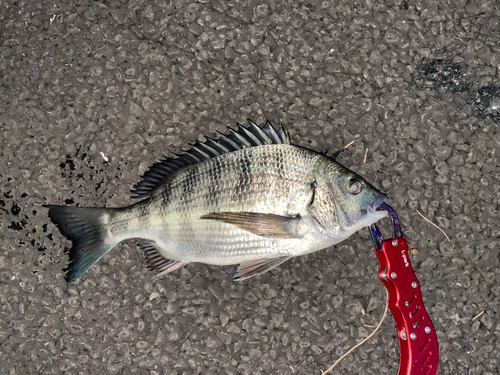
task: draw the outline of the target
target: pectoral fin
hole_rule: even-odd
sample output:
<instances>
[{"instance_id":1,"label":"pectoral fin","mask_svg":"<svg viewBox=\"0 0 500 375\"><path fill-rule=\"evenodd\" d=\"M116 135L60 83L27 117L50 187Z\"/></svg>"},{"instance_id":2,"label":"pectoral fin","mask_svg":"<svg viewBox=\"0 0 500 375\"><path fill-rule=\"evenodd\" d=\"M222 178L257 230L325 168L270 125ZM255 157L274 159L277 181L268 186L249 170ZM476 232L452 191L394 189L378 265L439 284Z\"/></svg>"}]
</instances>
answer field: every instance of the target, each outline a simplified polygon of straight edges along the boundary
<instances>
[{"instance_id":1,"label":"pectoral fin","mask_svg":"<svg viewBox=\"0 0 500 375\"><path fill-rule=\"evenodd\" d=\"M156 276L160 276L178 269L182 267L186 262L172 260L165 258L159 251L159 247L155 242L151 241L143 241L145 242L138 243L138 247L142 250L146 259L148 265L148 269L156 272Z\"/></svg>"},{"instance_id":2,"label":"pectoral fin","mask_svg":"<svg viewBox=\"0 0 500 375\"><path fill-rule=\"evenodd\" d=\"M241 229L263 237L275 239L283 239L300 238L297 229L301 219L300 215L290 217L271 214L244 212L216 212L201 216L200 219L209 220L215 220L234 225Z\"/></svg>"},{"instance_id":3,"label":"pectoral fin","mask_svg":"<svg viewBox=\"0 0 500 375\"><path fill-rule=\"evenodd\" d=\"M237 281L241 281L251 277L259 275L264 273L276 267L292 257L290 256L283 256L283 257L254 260L242 262L238 267L237 271L233 277Z\"/></svg>"}]
</instances>

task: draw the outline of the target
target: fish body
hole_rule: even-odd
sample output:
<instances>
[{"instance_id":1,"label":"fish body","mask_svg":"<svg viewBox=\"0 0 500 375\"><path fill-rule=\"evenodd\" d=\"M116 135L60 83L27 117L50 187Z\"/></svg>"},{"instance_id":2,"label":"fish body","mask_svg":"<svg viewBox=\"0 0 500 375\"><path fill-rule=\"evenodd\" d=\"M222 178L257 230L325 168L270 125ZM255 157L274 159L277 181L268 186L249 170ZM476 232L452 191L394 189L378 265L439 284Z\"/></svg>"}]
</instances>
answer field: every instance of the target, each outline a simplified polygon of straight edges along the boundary
<instances>
[{"instance_id":1,"label":"fish body","mask_svg":"<svg viewBox=\"0 0 500 375\"><path fill-rule=\"evenodd\" d=\"M76 279L101 257L123 240L131 238L143 239L139 246L145 254L149 267L159 274L168 273L190 262L198 262L216 265L240 264L235 279L243 279L266 272L292 257L318 251L342 241L364 226L369 226L387 214L386 210L376 210L386 197L362 178L324 155L290 144L288 134L281 128L277 132L269 122L262 129L249 120L249 128L241 127L217 140L208 139L205 143L198 142L187 152L175 159L170 158L154 165L134 188L135 197L143 199L130 206L122 208L92 208L49 206L49 215L64 235L74 242L70 253L71 263L66 277L69 282Z\"/></svg>"}]
</instances>

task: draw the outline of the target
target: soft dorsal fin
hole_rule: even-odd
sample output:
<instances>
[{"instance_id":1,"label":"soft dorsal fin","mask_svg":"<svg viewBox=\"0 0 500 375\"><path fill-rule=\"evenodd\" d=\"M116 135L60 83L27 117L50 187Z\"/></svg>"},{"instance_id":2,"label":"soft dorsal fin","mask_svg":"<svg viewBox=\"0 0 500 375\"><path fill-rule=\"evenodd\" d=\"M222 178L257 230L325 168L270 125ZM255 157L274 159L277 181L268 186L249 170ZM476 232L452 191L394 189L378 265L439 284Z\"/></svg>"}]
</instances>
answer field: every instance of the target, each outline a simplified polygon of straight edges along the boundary
<instances>
[{"instance_id":1,"label":"soft dorsal fin","mask_svg":"<svg viewBox=\"0 0 500 375\"><path fill-rule=\"evenodd\" d=\"M132 191L133 195L132 198L147 198L154 190L160 186L174 173L182 168L216 156L246 148L260 146L268 144L290 144L289 134L284 129L281 124L277 132L267 119L266 124L262 129L251 120L247 119L249 126L245 128L239 123L236 131L228 127L230 134L221 134L221 138L217 139L207 138L205 142L196 141L189 150L177 155L177 158L167 158L155 164L142 176L142 180L135 185Z\"/></svg>"}]
</instances>

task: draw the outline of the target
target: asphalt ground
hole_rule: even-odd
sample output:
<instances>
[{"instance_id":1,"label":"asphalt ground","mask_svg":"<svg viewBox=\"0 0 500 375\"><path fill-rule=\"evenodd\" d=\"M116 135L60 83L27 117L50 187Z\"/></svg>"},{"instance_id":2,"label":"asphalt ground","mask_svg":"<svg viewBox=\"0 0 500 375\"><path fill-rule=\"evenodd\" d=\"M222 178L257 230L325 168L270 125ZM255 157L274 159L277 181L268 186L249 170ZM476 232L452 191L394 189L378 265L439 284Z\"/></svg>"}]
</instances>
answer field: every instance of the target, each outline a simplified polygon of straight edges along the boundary
<instances>
[{"instance_id":1,"label":"asphalt ground","mask_svg":"<svg viewBox=\"0 0 500 375\"><path fill-rule=\"evenodd\" d=\"M238 283L232 281L235 266L219 267L193 264L161 278L153 277L134 241L123 242L76 282L67 285L64 278L70 244L50 221L43 204L122 207L131 203L130 189L153 162L179 151L203 135L213 136L249 116L261 125L266 118L287 127L295 144L331 154L347 146L338 159L389 195L387 201L400 215L405 239L419 254L411 261L422 286L422 295L437 332L440 350L439 374L498 374L500 365L500 273L499 269L500 95L500 3L493 1L266 1L80 1L0 1L0 372L7 374L319 374L347 350L367 336L378 322L385 306L385 288L377 277L378 265L367 230L359 232L338 246L289 261L267 274ZM332 374L396 374L399 365L395 323L389 314L378 333L339 364ZM445 231L451 241L417 214L417 210ZM385 218L380 227L388 234L389 224Z\"/></svg>"}]
</instances>

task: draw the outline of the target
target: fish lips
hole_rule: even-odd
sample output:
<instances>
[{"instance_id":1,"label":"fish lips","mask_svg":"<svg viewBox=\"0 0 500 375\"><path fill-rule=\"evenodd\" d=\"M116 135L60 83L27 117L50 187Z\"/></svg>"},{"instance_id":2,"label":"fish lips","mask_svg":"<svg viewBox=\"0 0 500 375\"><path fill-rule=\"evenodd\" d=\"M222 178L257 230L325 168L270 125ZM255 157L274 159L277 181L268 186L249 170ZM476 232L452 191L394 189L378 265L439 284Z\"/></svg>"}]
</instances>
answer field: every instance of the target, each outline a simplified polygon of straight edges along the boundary
<instances>
[{"instance_id":1,"label":"fish lips","mask_svg":"<svg viewBox=\"0 0 500 375\"><path fill-rule=\"evenodd\" d=\"M380 194L367 208L367 211L371 217L375 218L374 222L388 215L388 212L384 209L379 206L384 202L387 197L385 194L381 193Z\"/></svg>"},{"instance_id":2,"label":"fish lips","mask_svg":"<svg viewBox=\"0 0 500 375\"><path fill-rule=\"evenodd\" d=\"M349 221L344 221L338 220L341 222L341 226L352 233L364 227L369 226L378 221L384 217L388 215L388 212L380 207L380 206L388 196L382 193L376 194L376 198L363 209L361 209L355 217L351 217ZM348 217L344 216L344 220Z\"/></svg>"}]
</instances>

